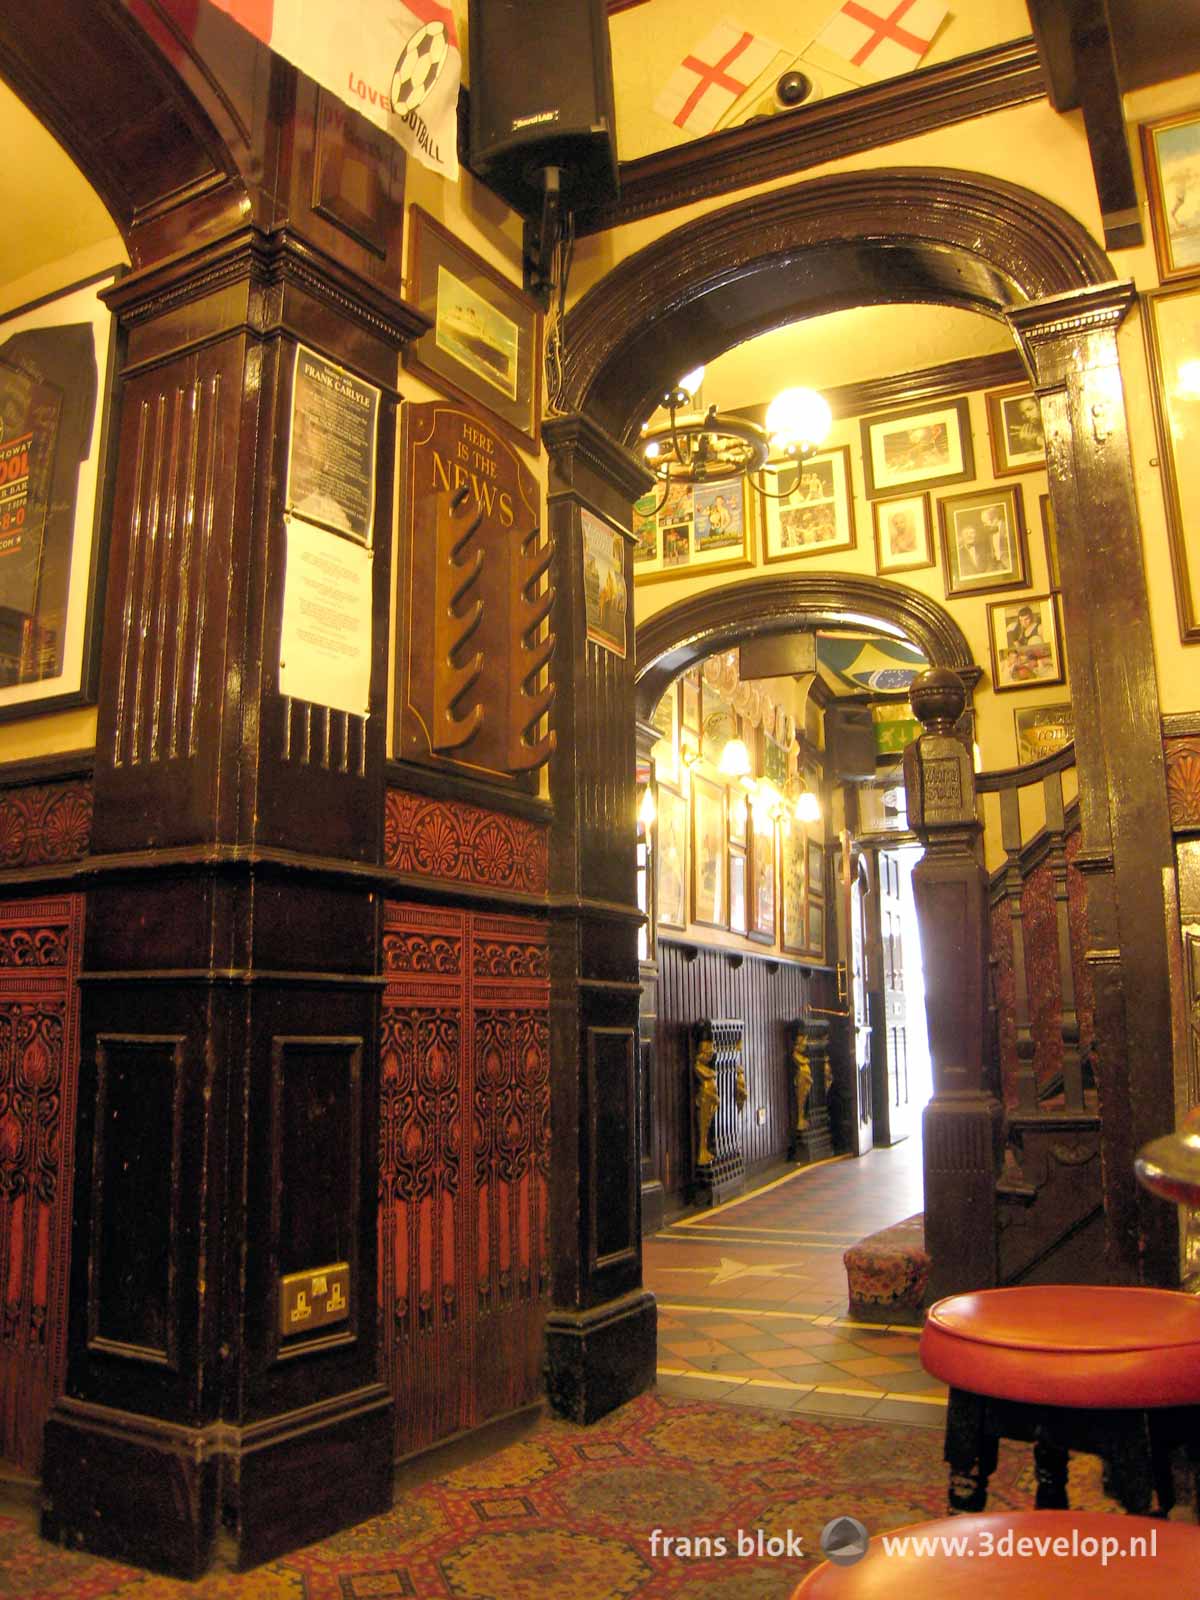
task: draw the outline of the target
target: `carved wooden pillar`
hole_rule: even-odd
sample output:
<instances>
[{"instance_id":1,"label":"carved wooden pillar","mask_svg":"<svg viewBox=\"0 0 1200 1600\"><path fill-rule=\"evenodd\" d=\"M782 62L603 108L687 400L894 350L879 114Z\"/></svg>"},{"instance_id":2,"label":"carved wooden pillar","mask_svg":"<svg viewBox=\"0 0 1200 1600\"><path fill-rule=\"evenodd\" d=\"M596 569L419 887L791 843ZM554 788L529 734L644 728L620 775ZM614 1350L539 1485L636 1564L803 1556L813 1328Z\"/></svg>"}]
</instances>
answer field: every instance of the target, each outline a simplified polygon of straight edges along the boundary
<instances>
[{"instance_id":1,"label":"carved wooden pillar","mask_svg":"<svg viewBox=\"0 0 1200 1600\"><path fill-rule=\"evenodd\" d=\"M924 1114L925 1240L931 1260L930 1296L992 1286L996 1281L996 1183L1002 1108L986 1086L984 1050L987 1006L988 880L978 852L980 832L970 754L952 731L965 706L965 691L958 675L941 667L922 672L909 692L913 707L926 732L905 751L904 764L908 817L926 851L912 874L925 975L926 1007L934 1092Z\"/></svg>"},{"instance_id":2,"label":"carved wooden pillar","mask_svg":"<svg viewBox=\"0 0 1200 1600\"><path fill-rule=\"evenodd\" d=\"M549 768L555 815L551 844L552 1144L553 1307L546 1323L548 1393L554 1408L578 1421L592 1421L654 1382L657 1318L653 1297L642 1288L637 1048L639 981L635 871L634 727L631 504L647 487L647 476L625 451L585 416L569 416L549 421L542 431L550 456L549 524L554 541L556 672L560 685L553 716L559 742ZM588 572L590 553L606 542L610 571L620 571L624 612L623 650L601 622Z\"/></svg>"},{"instance_id":3,"label":"carved wooden pillar","mask_svg":"<svg viewBox=\"0 0 1200 1600\"><path fill-rule=\"evenodd\" d=\"M385 1508L391 1496L390 1396L377 1375L376 1226L379 893L373 874L382 858L388 615L398 350L425 322L398 299L402 210L394 148L276 61L247 83L242 125L274 190L248 193L220 230L210 212L177 216L160 264L143 264L109 294L125 338L81 986L81 1056L67 1386L45 1429L43 1530L49 1537L190 1578L205 1570L221 1531L238 1566L249 1565ZM371 410L358 459L374 473L373 501L357 471L341 481L362 515L356 538L322 533L327 582L347 551L362 579L351 642L368 641L368 691L353 711L282 694L284 594L300 567L285 515L297 346L332 388ZM367 172L372 215L354 209L358 170ZM310 394L306 420L333 426Z\"/></svg>"},{"instance_id":4,"label":"carved wooden pillar","mask_svg":"<svg viewBox=\"0 0 1200 1600\"><path fill-rule=\"evenodd\" d=\"M1176 1096L1171 1040L1165 875L1173 863L1159 708L1147 594L1117 348L1117 331L1134 298L1133 285L1112 283L1024 306L1009 314L1040 395L1061 570L1065 636L1075 717L1082 842L1075 864L1087 876L1088 952L1094 984L1109 1275L1116 1281L1179 1282L1177 1213L1138 1189L1131 1166L1136 1148L1175 1126Z\"/></svg>"},{"instance_id":5,"label":"carved wooden pillar","mask_svg":"<svg viewBox=\"0 0 1200 1600\"><path fill-rule=\"evenodd\" d=\"M646 955L640 964L641 994L639 1013L639 1079L642 1235L652 1234L662 1226L665 1208L665 1191L662 1179L659 1110L660 1082L658 1046L658 972L655 922L657 901L657 833L653 825L646 829L646 887L643 905L648 922L644 944ZM639 721L635 724L638 774L648 773L650 786L657 802L656 776L653 770L652 751L662 734L653 724Z\"/></svg>"}]
</instances>

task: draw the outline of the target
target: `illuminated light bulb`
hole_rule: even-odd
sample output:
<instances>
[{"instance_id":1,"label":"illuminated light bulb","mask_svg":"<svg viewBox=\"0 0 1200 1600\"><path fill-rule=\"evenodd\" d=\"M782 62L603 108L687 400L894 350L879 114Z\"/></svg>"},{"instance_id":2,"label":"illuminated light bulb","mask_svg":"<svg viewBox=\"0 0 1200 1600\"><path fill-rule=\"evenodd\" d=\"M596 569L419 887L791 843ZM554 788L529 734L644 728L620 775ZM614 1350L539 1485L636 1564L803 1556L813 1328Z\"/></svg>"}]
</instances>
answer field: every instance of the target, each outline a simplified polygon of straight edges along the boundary
<instances>
[{"instance_id":1,"label":"illuminated light bulb","mask_svg":"<svg viewBox=\"0 0 1200 1600\"><path fill-rule=\"evenodd\" d=\"M798 795L795 802L795 813L797 820L803 823L817 823L821 818L821 809L819 800L816 794L809 790L805 790Z\"/></svg>"},{"instance_id":2,"label":"illuminated light bulb","mask_svg":"<svg viewBox=\"0 0 1200 1600\"><path fill-rule=\"evenodd\" d=\"M828 436L832 425L832 416L829 406L822 396L811 388L796 387L781 392L769 405L765 420L767 433L771 436L772 445L783 450L792 445L813 447L822 444Z\"/></svg>"},{"instance_id":3,"label":"illuminated light bulb","mask_svg":"<svg viewBox=\"0 0 1200 1600\"><path fill-rule=\"evenodd\" d=\"M719 771L727 777L742 778L750 773L752 764L749 751L744 741L738 737L728 741L723 748L719 763Z\"/></svg>"},{"instance_id":4,"label":"illuminated light bulb","mask_svg":"<svg viewBox=\"0 0 1200 1600\"><path fill-rule=\"evenodd\" d=\"M648 783L644 790L638 813L639 821L648 833L656 819L656 807L652 788Z\"/></svg>"},{"instance_id":5,"label":"illuminated light bulb","mask_svg":"<svg viewBox=\"0 0 1200 1600\"><path fill-rule=\"evenodd\" d=\"M700 388L705 374L705 368L702 364L679 379L677 387L685 393L689 399L694 397Z\"/></svg>"}]
</instances>

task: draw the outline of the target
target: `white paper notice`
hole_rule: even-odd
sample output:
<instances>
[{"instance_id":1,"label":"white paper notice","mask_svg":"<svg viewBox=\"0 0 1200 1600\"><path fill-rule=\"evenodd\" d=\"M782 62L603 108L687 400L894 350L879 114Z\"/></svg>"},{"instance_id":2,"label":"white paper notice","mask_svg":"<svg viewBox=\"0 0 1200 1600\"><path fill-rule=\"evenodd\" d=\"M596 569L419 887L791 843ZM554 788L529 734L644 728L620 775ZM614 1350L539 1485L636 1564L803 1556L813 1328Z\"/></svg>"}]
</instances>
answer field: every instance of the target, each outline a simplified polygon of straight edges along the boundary
<instances>
[{"instance_id":1,"label":"white paper notice","mask_svg":"<svg viewBox=\"0 0 1200 1600\"><path fill-rule=\"evenodd\" d=\"M280 694L362 716L367 716L372 648L372 552L345 538L318 528L293 515L287 520L287 551L279 671Z\"/></svg>"}]
</instances>

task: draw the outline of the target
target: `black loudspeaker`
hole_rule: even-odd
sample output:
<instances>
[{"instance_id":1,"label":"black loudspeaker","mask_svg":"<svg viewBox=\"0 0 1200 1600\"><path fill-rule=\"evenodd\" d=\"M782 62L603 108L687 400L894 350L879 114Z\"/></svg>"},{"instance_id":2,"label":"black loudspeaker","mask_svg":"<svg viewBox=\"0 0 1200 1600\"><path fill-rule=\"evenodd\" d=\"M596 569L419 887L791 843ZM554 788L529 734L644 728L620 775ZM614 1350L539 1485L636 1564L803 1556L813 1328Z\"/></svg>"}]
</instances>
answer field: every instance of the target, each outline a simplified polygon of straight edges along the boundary
<instances>
[{"instance_id":1,"label":"black loudspeaker","mask_svg":"<svg viewBox=\"0 0 1200 1600\"><path fill-rule=\"evenodd\" d=\"M874 778L876 770L876 745L873 719L869 707L835 706L829 708L825 717L825 742L829 764L836 780L850 781Z\"/></svg>"},{"instance_id":2,"label":"black loudspeaker","mask_svg":"<svg viewBox=\"0 0 1200 1600\"><path fill-rule=\"evenodd\" d=\"M542 212L545 167L559 168L563 209L616 197L618 188L612 72L605 0L469 0L470 123L470 169L521 215L534 219Z\"/></svg>"}]
</instances>

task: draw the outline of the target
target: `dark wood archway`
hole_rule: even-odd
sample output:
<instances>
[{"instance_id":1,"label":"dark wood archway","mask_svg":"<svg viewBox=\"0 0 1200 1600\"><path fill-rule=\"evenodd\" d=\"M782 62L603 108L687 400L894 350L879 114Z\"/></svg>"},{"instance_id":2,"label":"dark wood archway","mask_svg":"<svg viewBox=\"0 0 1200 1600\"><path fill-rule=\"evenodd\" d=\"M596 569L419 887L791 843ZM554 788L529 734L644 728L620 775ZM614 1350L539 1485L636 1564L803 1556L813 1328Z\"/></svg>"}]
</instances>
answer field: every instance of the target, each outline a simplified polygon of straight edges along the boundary
<instances>
[{"instance_id":1,"label":"dark wood archway","mask_svg":"<svg viewBox=\"0 0 1200 1600\"><path fill-rule=\"evenodd\" d=\"M727 648L752 635L825 626L844 626L847 615L879 622L885 631L900 633L923 652L930 664L954 669L969 686L981 676L964 633L945 610L927 596L894 581L855 574L825 571L780 574L710 589L658 612L636 630L636 675L637 715L647 721L669 683L690 665L714 651Z\"/></svg>"}]
</instances>

